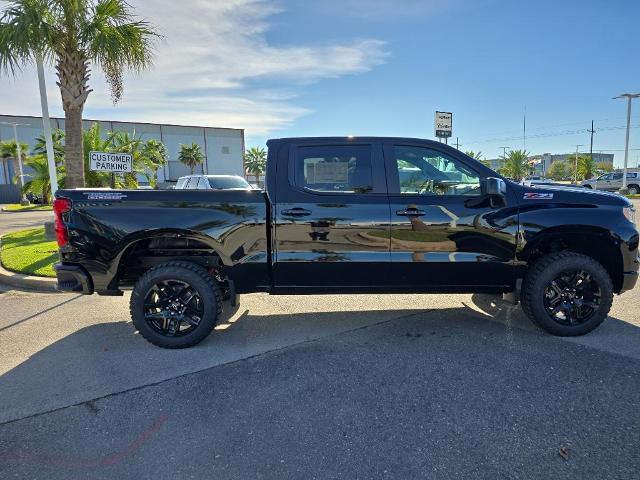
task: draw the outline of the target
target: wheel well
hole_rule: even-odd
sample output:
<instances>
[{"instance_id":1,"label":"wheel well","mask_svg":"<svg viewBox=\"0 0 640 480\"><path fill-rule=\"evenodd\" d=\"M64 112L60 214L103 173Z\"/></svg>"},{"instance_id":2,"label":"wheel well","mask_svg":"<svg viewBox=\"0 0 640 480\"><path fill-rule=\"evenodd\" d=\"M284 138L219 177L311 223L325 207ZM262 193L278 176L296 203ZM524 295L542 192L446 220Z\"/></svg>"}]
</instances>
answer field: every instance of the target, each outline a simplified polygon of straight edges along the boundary
<instances>
[{"instance_id":1,"label":"wheel well","mask_svg":"<svg viewBox=\"0 0 640 480\"><path fill-rule=\"evenodd\" d=\"M580 231L573 232L557 232L544 234L536 241L528 243L524 251L523 258L530 264L546 254L564 251L571 251L588 256L599 262L608 271L614 286L614 291L618 292L622 287L623 277L623 262L621 253L614 240L599 233L587 233Z\"/></svg>"},{"instance_id":2,"label":"wheel well","mask_svg":"<svg viewBox=\"0 0 640 480\"><path fill-rule=\"evenodd\" d=\"M205 267L218 281L223 282L225 277L223 265L217 252L204 242L192 237L173 234L169 235L159 236L139 240L128 246L121 256L116 276L113 281L115 287L133 285L141 275L151 268L160 264L173 261L188 261Z\"/></svg>"}]
</instances>

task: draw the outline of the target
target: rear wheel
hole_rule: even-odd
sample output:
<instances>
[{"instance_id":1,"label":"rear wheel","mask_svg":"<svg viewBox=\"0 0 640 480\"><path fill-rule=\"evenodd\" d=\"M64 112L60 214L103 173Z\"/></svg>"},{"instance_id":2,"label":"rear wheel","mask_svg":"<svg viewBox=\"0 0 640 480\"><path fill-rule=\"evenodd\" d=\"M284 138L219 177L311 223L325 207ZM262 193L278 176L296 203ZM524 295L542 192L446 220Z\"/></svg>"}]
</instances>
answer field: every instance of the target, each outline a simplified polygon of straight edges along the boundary
<instances>
[{"instance_id":1,"label":"rear wheel","mask_svg":"<svg viewBox=\"0 0 640 480\"><path fill-rule=\"evenodd\" d=\"M195 345L208 336L215 326L222 307L222 297L217 284L204 268L189 262L169 262L148 270L136 283L131 296L130 311L134 325L144 338L155 345L165 348L185 348Z\"/></svg>"},{"instance_id":2,"label":"rear wheel","mask_svg":"<svg viewBox=\"0 0 640 480\"><path fill-rule=\"evenodd\" d=\"M611 308L613 296L613 286L609 275L602 265L590 257L572 252L562 252L548 255L535 262L525 276L521 298L524 311L533 322L547 332L560 336L578 336L588 333L602 323Z\"/></svg>"},{"instance_id":3,"label":"rear wheel","mask_svg":"<svg viewBox=\"0 0 640 480\"><path fill-rule=\"evenodd\" d=\"M634 195L640 193L640 187L637 185L629 185L628 188L628 193Z\"/></svg>"}]
</instances>

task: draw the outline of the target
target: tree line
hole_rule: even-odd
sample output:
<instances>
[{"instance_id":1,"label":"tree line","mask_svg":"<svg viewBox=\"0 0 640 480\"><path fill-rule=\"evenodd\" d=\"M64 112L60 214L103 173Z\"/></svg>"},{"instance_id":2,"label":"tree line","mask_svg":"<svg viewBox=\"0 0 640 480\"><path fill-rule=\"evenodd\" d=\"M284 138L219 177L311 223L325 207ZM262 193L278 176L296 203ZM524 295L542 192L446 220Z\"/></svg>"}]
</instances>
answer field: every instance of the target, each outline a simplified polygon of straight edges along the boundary
<instances>
[{"instance_id":1,"label":"tree line","mask_svg":"<svg viewBox=\"0 0 640 480\"><path fill-rule=\"evenodd\" d=\"M613 167L611 163L607 162L595 162L590 155L579 154L577 160L567 157L565 161L559 160L553 162L545 174L546 177L556 181L569 180L582 180L589 179L600 173L612 171ZM534 174L534 168L529 162L529 153L524 150L512 150L507 153L499 157L501 161L501 167L497 170L500 174L517 181L522 180L526 176ZM487 166L491 167L489 160L482 159L482 152L467 151L466 154L471 157L480 161Z\"/></svg>"}]
</instances>

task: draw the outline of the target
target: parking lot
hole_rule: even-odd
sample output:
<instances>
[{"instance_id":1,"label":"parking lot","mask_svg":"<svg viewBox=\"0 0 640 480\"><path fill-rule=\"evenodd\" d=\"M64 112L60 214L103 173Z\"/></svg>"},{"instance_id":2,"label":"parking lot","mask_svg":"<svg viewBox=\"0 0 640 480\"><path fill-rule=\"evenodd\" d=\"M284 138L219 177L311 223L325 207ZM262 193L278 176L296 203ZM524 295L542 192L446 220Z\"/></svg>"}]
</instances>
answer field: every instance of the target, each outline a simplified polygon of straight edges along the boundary
<instances>
[{"instance_id":1,"label":"parking lot","mask_svg":"<svg viewBox=\"0 0 640 480\"><path fill-rule=\"evenodd\" d=\"M617 298L610 318L594 333L577 339L559 339L534 330L519 309L486 295L428 295L273 297L258 294L242 296L240 308L225 315L225 322L201 346L173 352L152 347L135 333L128 319L126 298L88 297L7 291L0 296L5 314L0 327L2 350L0 386L1 409L0 466L4 478L27 478L45 469L50 478L125 478L136 472L141 476L199 478L208 471L220 478L250 478L266 476L289 478L365 478L394 476L423 478L430 471L440 478L483 477L544 478L631 478L638 473L640 324L636 308L640 296L637 289Z\"/></svg>"},{"instance_id":2,"label":"parking lot","mask_svg":"<svg viewBox=\"0 0 640 480\"><path fill-rule=\"evenodd\" d=\"M225 305L224 321L208 339L193 349L174 351L155 348L135 333L128 316L128 293L122 298L2 290L0 328L0 475L4 478L31 478L45 474L50 478L206 478L472 478L638 478L640 452L640 288L616 298L609 320L591 334L577 338L554 338L534 328L519 309L489 295L375 295L291 296L243 295L238 309Z\"/></svg>"}]
</instances>

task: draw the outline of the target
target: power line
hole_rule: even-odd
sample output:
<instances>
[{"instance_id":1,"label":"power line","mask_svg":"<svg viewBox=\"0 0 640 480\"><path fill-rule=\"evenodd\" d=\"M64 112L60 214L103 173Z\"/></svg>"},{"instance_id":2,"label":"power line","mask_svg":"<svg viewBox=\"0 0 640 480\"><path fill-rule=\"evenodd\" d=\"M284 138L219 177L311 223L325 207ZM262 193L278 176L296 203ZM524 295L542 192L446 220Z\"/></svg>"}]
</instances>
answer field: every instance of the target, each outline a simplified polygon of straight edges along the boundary
<instances>
[{"instance_id":1,"label":"power line","mask_svg":"<svg viewBox=\"0 0 640 480\"><path fill-rule=\"evenodd\" d=\"M559 136L571 135L575 135L580 134L585 132L582 128L578 130L568 130L557 132L550 132L538 134L531 135L527 138L543 138ZM496 142L517 140L522 139L522 136L511 136L507 137L479 140L467 142L467 145L471 144ZM626 128L626 126L614 126L610 127L603 127L599 128L599 131L606 131L621 130ZM633 125L629 128L640 128L640 124L636 125Z\"/></svg>"}]
</instances>

